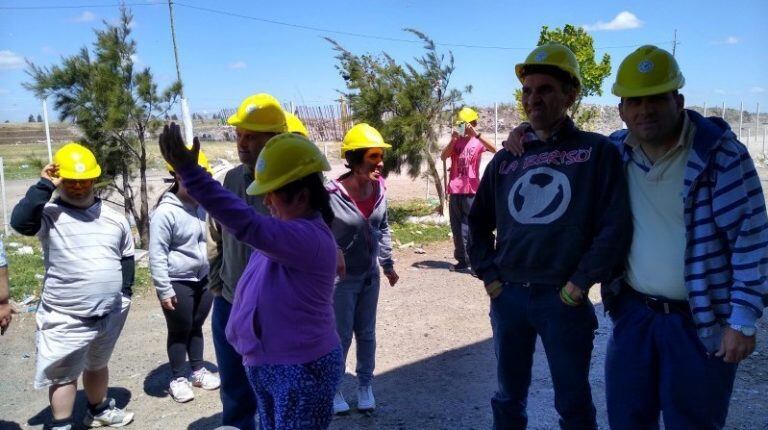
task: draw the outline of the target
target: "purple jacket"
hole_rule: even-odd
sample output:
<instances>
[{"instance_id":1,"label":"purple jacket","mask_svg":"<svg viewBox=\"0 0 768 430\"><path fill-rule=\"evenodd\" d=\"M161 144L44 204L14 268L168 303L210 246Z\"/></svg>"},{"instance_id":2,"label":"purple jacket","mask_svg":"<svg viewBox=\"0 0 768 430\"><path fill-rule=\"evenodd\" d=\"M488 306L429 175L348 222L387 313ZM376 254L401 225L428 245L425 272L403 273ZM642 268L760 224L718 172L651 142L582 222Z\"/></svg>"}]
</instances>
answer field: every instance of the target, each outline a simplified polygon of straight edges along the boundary
<instances>
[{"instance_id":1,"label":"purple jacket","mask_svg":"<svg viewBox=\"0 0 768 430\"><path fill-rule=\"evenodd\" d=\"M255 249L238 283L231 313L226 329L227 339L242 357L245 365L252 366L267 364L301 364L313 361L331 352L340 342L336 330L333 305L333 294L336 265L336 243L330 230L320 216L284 221L259 214L241 199L224 188L201 168L195 166L179 171L190 195L225 229L239 240Z\"/></svg>"}]
</instances>

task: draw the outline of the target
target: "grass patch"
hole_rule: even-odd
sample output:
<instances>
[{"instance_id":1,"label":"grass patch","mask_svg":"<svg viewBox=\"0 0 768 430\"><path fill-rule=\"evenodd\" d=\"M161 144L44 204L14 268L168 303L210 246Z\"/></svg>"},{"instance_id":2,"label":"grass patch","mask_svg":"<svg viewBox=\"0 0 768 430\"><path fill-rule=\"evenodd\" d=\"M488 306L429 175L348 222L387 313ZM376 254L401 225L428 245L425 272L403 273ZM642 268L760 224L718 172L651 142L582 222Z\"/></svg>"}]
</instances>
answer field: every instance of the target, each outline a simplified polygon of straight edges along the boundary
<instances>
[{"instance_id":1,"label":"grass patch","mask_svg":"<svg viewBox=\"0 0 768 430\"><path fill-rule=\"evenodd\" d=\"M40 243L37 237L14 235L5 239L4 243L8 259L9 285L10 295L13 300L19 301L33 294L39 297L41 291L44 272L45 273ZM147 267L140 267L137 264L135 278L134 293L145 293L151 286L151 276ZM25 246L32 247L33 254L19 254L18 249Z\"/></svg>"},{"instance_id":2,"label":"grass patch","mask_svg":"<svg viewBox=\"0 0 768 430\"><path fill-rule=\"evenodd\" d=\"M447 225L439 225L412 223L407 221L408 217L416 216L414 217L430 215L435 212L436 205L425 200L420 199L403 202L392 203L388 208L388 214L389 222L393 237L393 241L396 245L412 243L415 245L423 245L427 243L450 239L450 227Z\"/></svg>"}]
</instances>

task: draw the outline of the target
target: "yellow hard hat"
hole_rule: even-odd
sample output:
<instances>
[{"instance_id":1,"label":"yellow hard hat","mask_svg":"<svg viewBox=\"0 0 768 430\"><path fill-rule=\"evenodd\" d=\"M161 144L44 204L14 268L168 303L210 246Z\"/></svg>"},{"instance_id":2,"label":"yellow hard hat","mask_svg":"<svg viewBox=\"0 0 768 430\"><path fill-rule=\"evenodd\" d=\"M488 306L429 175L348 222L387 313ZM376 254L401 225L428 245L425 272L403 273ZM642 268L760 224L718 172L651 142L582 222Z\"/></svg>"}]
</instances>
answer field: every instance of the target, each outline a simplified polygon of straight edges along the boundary
<instances>
[{"instance_id":1,"label":"yellow hard hat","mask_svg":"<svg viewBox=\"0 0 768 430\"><path fill-rule=\"evenodd\" d=\"M345 153L349 151L353 151L358 149L373 148L382 148L384 149L391 148L390 144L385 143L383 138L379 131L366 123L359 123L351 128L344 137L341 148L341 157L344 157Z\"/></svg>"},{"instance_id":2,"label":"yellow hard hat","mask_svg":"<svg viewBox=\"0 0 768 430\"><path fill-rule=\"evenodd\" d=\"M198 165L199 165L204 168L206 172L212 174L212 170L209 162L206 156L202 150L200 150L198 156ZM166 166L167 170L171 173L174 173L174 170L172 166L166 162Z\"/></svg>"},{"instance_id":3,"label":"yellow hard hat","mask_svg":"<svg viewBox=\"0 0 768 430\"><path fill-rule=\"evenodd\" d=\"M248 97L241 103L236 113L228 118L227 122L230 125L251 131L260 132L265 132L282 133L287 131L286 118L283 110L279 102L271 95L264 93L260 93Z\"/></svg>"},{"instance_id":4,"label":"yellow hard hat","mask_svg":"<svg viewBox=\"0 0 768 430\"><path fill-rule=\"evenodd\" d=\"M75 142L69 142L59 149L54 155L53 160L58 166L59 170L59 177L66 179L82 180L98 178L101 174L101 169L93 153L87 148Z\"/></svg>"},{"instance_id":5,"label":"yellow hard hat","mask_svg":"<svg viewBox=\"0 0 768 430\"><path fill-rule=\"evenodd\" d=\"M573 52L566 46L562 44L553 42L549 42L536 48L529 54L524 62L516 65L515 70L517 76L521 83L524 81L525 66L549 66L557 68L565 72L575 79L576 83L581 86L580 66Z\"/></svg>"},{"instance_id":6,"label":"yellow hard hat","mask_svg":"<svg viewBox=\"0 0 768 430\"><path fill-rule=\"evenodd\" d=\"M457 122L461 122L468 123L478 120L479 116L477 112L472 109L467 107L463 107L457 114Z\"/></svg>"},{"instance_id":7,"label":"yellow hard hat","mask_svg":"<svg viewBox=\"0 0 768 430\"><path fill-rule=\"evenodd\" d=\"M652 45L644 45L630 54L623 60L618 69L615 82L612 88L612 94L621 97L639 97L666 93L684 87L685 80L675 59L668 51Z\"/></svg>"},{"instance_id":8,"label":"yellow hard hat","mask_svg":"<svg viewBox=\"0 0 768 430\"><path fill-rule=\"evenodd\" d=\"M287 128L288 133L297 133L305 137L309 137L308 131L303 123L297 116L292 113L286 111L285 113Z\"/></svg>"},{"instance_id":9,"label":"yellow hard hat","mask_svg":"<svg viewBox=\"0 0 768 430\"><path fill-rule=\"evenodd\" d=\"M283 133L269 139L257 160L254 175L254 181L248 186L246 193L250 195L261 195L278 189L289 183L300 179L310 174L330 170L330 166L327 160L315 144L308 139L300 135L292 133Z\"/></svg>"}]
</instances>

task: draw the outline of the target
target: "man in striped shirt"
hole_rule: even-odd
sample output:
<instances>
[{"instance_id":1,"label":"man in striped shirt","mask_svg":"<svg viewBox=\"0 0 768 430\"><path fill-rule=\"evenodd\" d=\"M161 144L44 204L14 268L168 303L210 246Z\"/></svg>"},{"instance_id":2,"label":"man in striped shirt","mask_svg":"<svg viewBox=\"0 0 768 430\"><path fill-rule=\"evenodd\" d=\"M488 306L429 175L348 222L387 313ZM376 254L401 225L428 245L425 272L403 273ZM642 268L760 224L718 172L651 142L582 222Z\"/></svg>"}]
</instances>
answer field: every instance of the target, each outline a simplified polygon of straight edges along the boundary
<instances>
[{"instance_id":1,"label":"man in striped shirt","mask_svg":"<svg viewBox=\"0 0 768 430\"><path fill-rule=\"evenodd\" d=\"M134 247L131 229L125 216L104 205L94 194L93 184L102 171L91 151L77 143L69 143L56 152L54 162L43 169L40 181L31 187L13 211L10 225L22 235L38 235L43 249L45 270L41 303L36 316L37 329L36 338L37 358L34 384L37 389L48 387L53 420L46 428L56 430L70 430L75 427L72 414L77 390L77 380L81 373L88 406L83 423L89 427L109 426L120 427L132 422L133 414L116 407L115 400L107 397L109 373L107 365L127 317L134 274ZM55 189L59 189L59 197L49 202Z\"/></svg>"},{"instance_id":2,"label":"man in striped shirt","mask_svg":"<svg viewBox=\"0 0 768 430\"><path fill-rule=\"evenodd\" d=\"M709 119L684 108L684 98L678 91L685 81L672 54L647 44L628 56L620 65L612 92L621 98L618 111L628 128L610 136L622 151L629 189L634 233L624 277L604 288L604 300L614 324L606 359L606 393L610 427L623 430L659 428L659 415L662 411L666 429L723 429L738 363L751 354L755 347L756 320L762 315L768 293L766 282L768 254L768 220L760 181L748 151L721 119Z\"/></svg>"}]
</instances>

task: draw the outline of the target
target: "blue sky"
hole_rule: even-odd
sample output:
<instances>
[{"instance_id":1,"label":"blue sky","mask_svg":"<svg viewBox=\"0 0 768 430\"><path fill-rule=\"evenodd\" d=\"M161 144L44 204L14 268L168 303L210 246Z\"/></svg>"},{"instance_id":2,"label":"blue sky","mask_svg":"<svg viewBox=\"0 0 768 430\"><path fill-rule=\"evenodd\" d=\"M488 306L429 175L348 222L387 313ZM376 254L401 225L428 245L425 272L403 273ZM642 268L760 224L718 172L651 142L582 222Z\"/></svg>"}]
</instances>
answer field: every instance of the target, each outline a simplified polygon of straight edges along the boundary
<instances>
[{"instance_id":1,"label":"blue sky","mask_svg":"<svg viewBox=\"0 0 768 430\"><path fill-rule=\"evenodd\" d=\"M422 52L420 44L332 34L213 13L187 7L183 4L298 25L398 39L414 39L401 28L412 27L425 32L437 42L515 48L522 49L483 49L440 45L440 50L453 52L457 63L452 83L459 88L471 83L475 90L464 99L470 104L482 105L513 101L513 91L519 87L513 69L536 44L541 26L561 27L565 24L588 25L599 55L610 53L613 71L634 48L625 46L654 43L671 50L674 29L678 30L677 56L688 84L683 90L688 103L738 107L741 100L750 111L759 102L764 113L768 108L768 4L765 0L697 1L608 1L467 1L429 0L287 1L279 2L182 0L174 7L182 75L192 110L213 112L225 107L235 107L243 97L255 92L269 92L286 103L317 105L332 103L344 85L335 67L334 52L322 36L330 36L354 53L386 51L398 60L409 61ZM26 79L24 58L40 65L51 65L93 43L93 28L103 27L103 20L114 21L118 15L117 7L94 7L115 4L118 0L0 0L0 121L17 121L41 112L40 102L20 86ZM150 67L162 87L172 81L175 75L167 2L160 0L130 0L126 3L158 3L131 7L135 17L134 36L138 44L138 65ZM617 101L610 93L613 75L605 80L603 96L589 101L613 105ZM18 10L3 7L78 6L82 8Z\"/></svg>"}]
</instances>

